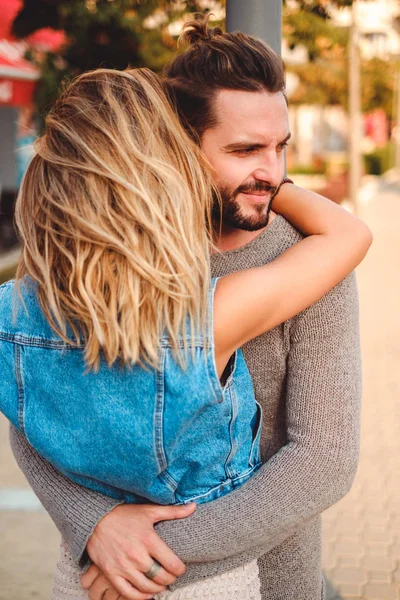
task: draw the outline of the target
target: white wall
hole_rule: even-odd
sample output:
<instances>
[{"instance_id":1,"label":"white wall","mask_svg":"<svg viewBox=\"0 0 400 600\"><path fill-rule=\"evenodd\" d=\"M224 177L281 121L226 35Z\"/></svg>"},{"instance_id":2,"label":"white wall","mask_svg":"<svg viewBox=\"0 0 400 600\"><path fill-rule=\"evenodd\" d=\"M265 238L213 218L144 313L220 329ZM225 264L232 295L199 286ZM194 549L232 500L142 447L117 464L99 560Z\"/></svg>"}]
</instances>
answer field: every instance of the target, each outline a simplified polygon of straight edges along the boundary
<instances>
[{"instance_id":1,"label":"white wall","mask_svg":"<svg viewBox=\"0 0 400 600\"><path fill-rule=\"evenodd\" d=\"M296 149L296 163L302 165L311 165L314 157L324 158L327 154L345 152L348 144L348 118L346 113L342 107L338 106L329 106L325 107L314 105L310 105L290 106L290 99L289 102L289 119L291 128L292 136L291 144L294 144Z\"/></svg>"}]
</instances>

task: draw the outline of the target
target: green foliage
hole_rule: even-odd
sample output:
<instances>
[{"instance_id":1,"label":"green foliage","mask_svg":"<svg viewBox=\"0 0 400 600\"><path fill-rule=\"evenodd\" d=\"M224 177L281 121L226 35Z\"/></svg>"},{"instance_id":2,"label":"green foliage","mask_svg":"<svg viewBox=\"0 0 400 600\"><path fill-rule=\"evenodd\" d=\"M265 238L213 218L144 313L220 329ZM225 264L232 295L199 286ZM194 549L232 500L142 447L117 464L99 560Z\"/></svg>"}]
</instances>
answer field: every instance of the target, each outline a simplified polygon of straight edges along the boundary
<instances>
[{"instance_id":1,"label":"green foliage","mask_svg":"<svg viewBox=\"0 0 400 600\"><path fill-rule=\"evenodd\" d=\"M301 104L345 104L347 92L347 81L345 57L348 40L348 30L333 26L327 7L327 3L315 0L305 0L288 3L285 7L283 13L283 34L291 50L299 45L306 49L308 56L309 62L305 64L289 65L287 69L297 75L299 83L295 92L290 98L290 103ZM352 2L337 2L337 6L348 5Z\"/></svg>"},{"instance_id":2,"label":"green foliage","mask_svg":"<svg viewBox=\"0 0 400 600\"><path fill-rule=\"evenodd\" d=\"M318 164L304 165L295 165L288 170L288 175L321 175L325 174L326 170L326 164L322 161Z\"/></svg>"},{"instance_id":3,"label":"green foliage","mask_svg":"<svg viewBox=\"0 0 400 600\"><path fill-rule=\"evenodd\" d=\"M319 11L310 7L308 3L295 3L284 10L283 17L283 34L286 39L290 50L299 45L306 48L310 62L322 58L328 58L342 52L343 47L347 44L347 33L342 29L335 27L331 22L325 10ZM320 6L318 2L313 2L313 4ZM305 4L307 8L300 6Z\"/></svg>"},{"instance_id":4,"label":"green foliage","mask_svg":"<svg viewBox=\"0 0 400 600\"><path fill-rule=\"evenodd\" d=\"M29 57L41 67L42 76L35 95L39 114L45 115L57 96L62 80L101 66L120 69L128 67L147 66L159 73L176 49L176 39L171 36L168 26L172 22L192 12L202 12L226 6L224 0L124 0L24 0L22 9L14 23L14 31L19 37L24 37L42 27L51 27L64 30L68 42L59 52L42 55L34 54ZM331 104L347 105L348 89L347 62L348 30L333 26L328 9L333 5L337 7L351 6L352 0L293 0L283 3L283 34L290 48L302 45L308 53L309 63L289 66L288 70L297 74L299 83L290 103ZM382 105L387 115L391 114L393 91L392 70L395 65L376 59L362 63L362 94L363 108L366 112Z\"/></svg>"},{"instance_id":5,"label":"green foliage","mask_svg":"<svg viewBox=\"0 0 400 600\"><path fill-rule=\"evenodd\" d=\"M62 27L60 19L59 3L55 0L25 0L21 10L14 21L13 26L13 33L18 37L25 37L43 27L49 27L55 29L59 29Z\"/></svg>"},{"instance_id":6,"label":"green foliage","mask_svg":"<svg viewBox=\"0 0 400 600\"><path fill-rule=\"evenodd\" d=\"M395 60L384 60L376 58L367 61L363 61L361 65L361 76L362 108L365 113L381 107L385 112L389 119L392 117L393 109L393 98L395 85L394 76L397 69Z\"/></svg>"},{"instance_id":7,"label":"green foliage","mask_svg":"<svg viewBox=\"0 0 400 600\"><path fill-rule=\"evenodd\" d=\"M36 91L36 102L39 113L43 118L58 95L61 82L66 78L71 78L85 71L101 67L121 69L128 67L147 66L157 71L161 70L176 48L176 42L168 32L168 24L188 12L201 10L201 1L193 0L25 0L22 9L16 18L13 27L16 36L24 37L43 27L48 27L64 30L67 42L57 53L42 54L38 53L31 54L29 58L41 68L42 76Z\"/></svg>"},{"instance_id":8,"label":"green foliage","mask_svg":"<svg viewBox=\"0 0 400 600\"><path fill-rule=\"evenodd\" d=\"M348 88L347 77L344 66L340 61L332 61L330 62L321 60L314 63L297 65L290 68L299 78L299 83L295 91L290 97L291 104L346 105Z\"/></svg>"},{"instance_id":9,"label":"green foliage","mask_svg":"<svg viewBox=\"0 0 400 600\"><path fill-rule=\"evenodd\" d=\"M329 7L332 6L339 8L348 7L352 6L354 0L331 0L328 2L325 0L297 0L296 4L299 10L312 12L324 18L329 18ZM287 7L288 3L287 0L283 0L283 6Z\"/></svg>"},{"instance_id":10,"label":"green foliage","mask_svg":"<svg viewBox=\"0 0 400 600\"><path fill-rule=\"evenodd\" d=\"M47 53L40 61L39 65L41 69L41 78L35 91L35 101L38 112L39 124L42 127L45 116L59 95L59 92L62 81L72 77L72 73L65 62L59 54ZM35 62L34 56L32 59Z\"/></svg>"},{"instance_id":11,"label":"green foliage","mask_svg":"<svg viewBox=\"0 0 400 600\"><path fill-rule=\"evenodd\" d=\"M377 149L370 153L366 154L363 156L365 172L368 174L377 175L381 175L390 169L394 167L394 159L395 151L393 143L388 143L383 147Z\"/></svg>"},{"instance_id":12,"label":"green foliage","mask_svg":"<svg viewBox=\"0 0 400 600\"><path fill-rule=\"evenodd\" d=\"M347 108L348 102L348 61L349 33L348 29L335 27L330 20L326 2L315 0L306 0L288 4L284 10L283 32L291 49L299 45L306 48L309 59L308 64L289 65L288 70L297 75L299 83L294 93L290 98L291 103L328 105L339 104ZM390 120L392 113L395 64L391 61L376 58L369 60L361 60L361 87L363 112L367 112L382 107ZM339 7L350 6L353 2L340 0L331 3Z\"/></svg>"},{"instance_id":13,"label":"green foliage","mask_svg":"<svg viewBox=\"0 0 400 600\"><path fill-rule=\"evenodd\" d=\"M131 18L136 13L144 19L150 15L158 8L162 9L178 2L174 1L162 0L158 1L154 0L24 0L23 5L13 24L13 31L17 37L24 37L43 27L50 27L54 29L60 29L75 35L81 26L83 31L88 22L94 22L90 15L94 15L94 21L104 25L108 25L110 14L118 21L124 23L125 18Z\"/></svg>"},{"instance_id":14,"label":"green foliage","mask_svg":"<svg viewBox=\"0 0 400 600\"><path fill-rule=\"evenodd\" d=\"M290 98L290 102L296 104L304 104L333 105L338 104L347 108L349 95L348 84L348 62L345 55L329 61L321 59L313 63L290 66L290 71L294 72L299 78L299 83L295 91ZM363 112L369 112L377 108L382 108L390 120L392 115L393 103L395 66L394 61L384 60L376 58L368 60L362 60L361 65L361 96Z\"/></svg>"}]
</instances>

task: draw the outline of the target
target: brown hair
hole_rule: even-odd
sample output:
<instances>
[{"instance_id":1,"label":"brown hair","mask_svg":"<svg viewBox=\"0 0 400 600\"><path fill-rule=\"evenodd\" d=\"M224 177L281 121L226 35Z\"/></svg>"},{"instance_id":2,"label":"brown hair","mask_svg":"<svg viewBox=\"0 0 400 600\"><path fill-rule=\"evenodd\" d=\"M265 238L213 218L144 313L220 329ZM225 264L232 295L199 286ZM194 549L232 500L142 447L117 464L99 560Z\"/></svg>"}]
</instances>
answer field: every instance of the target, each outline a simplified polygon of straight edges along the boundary
<instances>
[{"instance_id":1,"label":"brown hair","mask_svg":"<svg viewBox=\"0 0 400 600\"><path fill-rule=\"evenodd\" d=\"M180 118L198 143L205 130L217 124L213 100L217 92L224 89L251 91L260 91L265 90L271 93L284 92L285 88L284 66L280 57L268 46L260 40L239 32L225 33L219 28L209 28L210 15L197 15L197 19L185 22L178 44L186 46L185 50L170 61L165 69L166 85L177 106Z\"/></svg>"}]
</instances>

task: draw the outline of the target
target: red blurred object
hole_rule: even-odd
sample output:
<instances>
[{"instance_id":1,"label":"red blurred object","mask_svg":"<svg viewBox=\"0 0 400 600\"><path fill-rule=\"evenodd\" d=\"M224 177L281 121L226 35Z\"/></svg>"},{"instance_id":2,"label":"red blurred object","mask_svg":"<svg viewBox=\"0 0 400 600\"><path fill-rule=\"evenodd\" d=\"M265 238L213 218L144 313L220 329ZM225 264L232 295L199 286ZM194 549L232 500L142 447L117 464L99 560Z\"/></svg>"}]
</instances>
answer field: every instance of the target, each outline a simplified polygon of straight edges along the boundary
<instances>
[{"instance_id":1,"label":"red blurred object","mask_svg":"<svg viewBox=\"0 0 400 600\"><path fill-rule=\"evenodd\" d=\"M22 7L22 0L0 0L0 10L1 14L0 27L0 39L6 38L10 37L11 26L15 18Z\"/></svg>"},{"instance_id":2,"label":"red blurred object","mask_svg":"<svg viewBox=\"0 0 400 600\"><path fill-rule=\"evenodd\" d=\"M381 147L385 146L388 141L389 137L389 127L388 120L385 113L382 109L376 109L364 116L364 119L366 134L374 143L377 147Z\"/></svg>"},{"instance_id":3,"label":"red blurred object","mask_svg":"<svg viewBox=\"0 0 400 600\"><path fill-rule=\"evenodd\" d=\"M44 28L39 30L38 30L26 38L26 40L30 47L33 47L41 50L50 51L56 51L64 44L65 40L65 35L63 31L57 31L50 28Z\"/></svg>"},{"instance_id":4,"label":"red blurred object","mask_svg":"<svg viewBox=\"0 0 400 600\"><path fill-rule=\"evenodd\" d=\"M0 105L15 106L26 106L31 104L36 81L40 76L39 70L23 58L28 47L25 42L17 41L12 41L4 39L0 41Z\"/></svg>"},{"instance_id":5,"label":"red blurred object","mask_svg":"<svg viewBox=\"0 0 400 600\"><path fill-rule=\"evenodd\" d=\"M40 72L37 68L24 58L26 51L31 48L41 51L56 51L65 41L65 36L63 32L45 28L35 32L24 40L17 40L11 33L12 23L22 7L22 0L0 0L0 12L1 16L0 25L0 106L29 106L32 102L35 82L40 76Z\"/></svg>"}]
</instances>

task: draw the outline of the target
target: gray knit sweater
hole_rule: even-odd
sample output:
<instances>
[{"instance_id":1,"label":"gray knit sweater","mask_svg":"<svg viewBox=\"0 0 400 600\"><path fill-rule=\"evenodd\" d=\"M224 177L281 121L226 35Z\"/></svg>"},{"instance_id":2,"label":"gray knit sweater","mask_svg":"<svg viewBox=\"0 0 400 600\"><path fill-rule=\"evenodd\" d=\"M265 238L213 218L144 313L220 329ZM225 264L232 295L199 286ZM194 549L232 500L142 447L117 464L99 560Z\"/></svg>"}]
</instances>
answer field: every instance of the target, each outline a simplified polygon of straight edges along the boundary
<instances>
[{"instance_id":1,"label":"gray knit sweater","mask_svg":"<svg viewBox=\"0 0 400 600\"><path fill-rule=\"evenodd\" d=\"M264 465L248 482L235 491L213 502L199 506L192 517L182 520L165 522L157 525L157 531L189 567L177 585L183 585L233 568L255 558L259 559L262 595L264 600L319 600L324 597L321 568L321 539L320 516L322 511L340 499L350 488L356 471L359 447L359 419L361 380L357 294L355 276L351 275L312 307L284 324L248 343L243 349L253 379L256 395L263 408L263 430L261 448ZM87 540L98 521L118 503L70 482L34 452L21 434L12 428L11 439L14 453L21 468L70 547L76 561L82 560ZM213 275L217 276L271 261L300 239L300 234L279 215L265 231L243 248L212 256Z\"/></svg>"}]
</instances>

